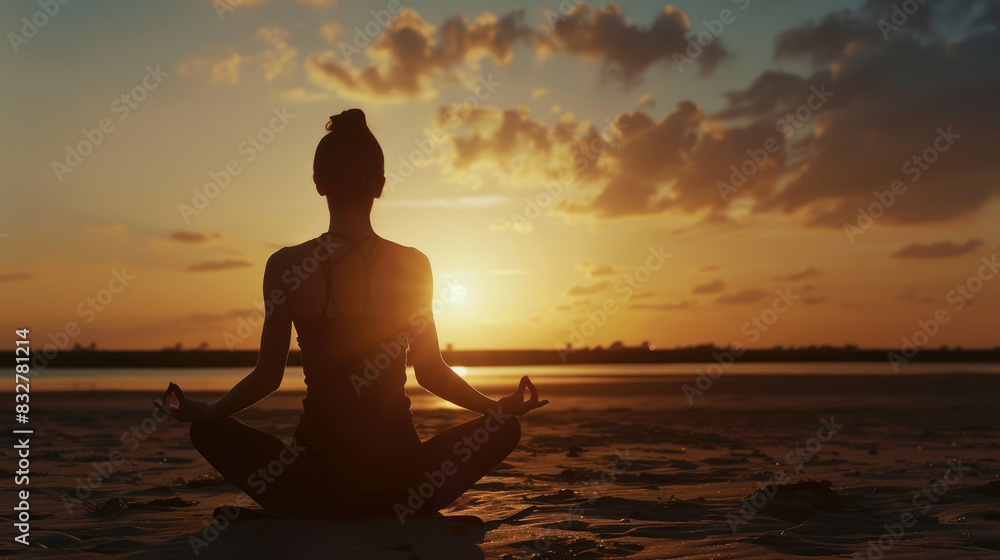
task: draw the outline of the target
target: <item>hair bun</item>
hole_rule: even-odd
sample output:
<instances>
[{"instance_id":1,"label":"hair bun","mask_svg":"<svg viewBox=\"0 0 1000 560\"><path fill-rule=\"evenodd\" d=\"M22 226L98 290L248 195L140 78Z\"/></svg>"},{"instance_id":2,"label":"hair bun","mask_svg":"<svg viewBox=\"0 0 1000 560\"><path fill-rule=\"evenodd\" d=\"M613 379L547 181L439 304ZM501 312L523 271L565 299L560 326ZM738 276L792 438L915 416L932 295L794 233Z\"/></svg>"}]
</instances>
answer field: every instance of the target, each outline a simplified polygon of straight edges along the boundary
<instances>
[{"instance_id":1,"label":"hair bun","mask_svg":"<svg viewBox=\"0 0 1000 560\"><path fill-rule=\"evenodd\" d=\"M330 117L330 121L325 128L329 131L337 131L346 134L353 134L367 132L368 130L365 115L361 109L356 108L352 108L341 113Z\"/></svg>"}]
</instances>

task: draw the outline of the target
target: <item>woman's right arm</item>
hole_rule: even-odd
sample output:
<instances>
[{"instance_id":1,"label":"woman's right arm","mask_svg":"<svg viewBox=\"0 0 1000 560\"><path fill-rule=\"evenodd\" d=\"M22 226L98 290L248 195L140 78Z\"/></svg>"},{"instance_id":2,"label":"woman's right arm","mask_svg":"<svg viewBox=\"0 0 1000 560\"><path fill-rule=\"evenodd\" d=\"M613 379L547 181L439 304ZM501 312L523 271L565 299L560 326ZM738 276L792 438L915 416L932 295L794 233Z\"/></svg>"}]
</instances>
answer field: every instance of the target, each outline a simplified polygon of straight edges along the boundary
<instances>
[{"instance_id":1,"label":"woman's right arm","mask_svg":"<svg viewBox=\"0 0 1000 560\"><path fill-rule=\"evenodd\" d=\"M291 317L286 298L281 297L281 304L273 300L275 293L283 294L280 279L284 269L280 255L276 253L269 259L265 269L263 288L265 301L272 299L269 313L265 315L262 330L258 363L254 369L214 404L209 404L188 399L177 385L171 383L161 402L169 409L168 413L181 421L208 422L226 418L251 406L278 389L282 380L290 345L291 327ZM178 408L173 408L170 404L171 393L178 398ZM162 410L168 411L158 404Z\"/></svg>"}]
</instances>

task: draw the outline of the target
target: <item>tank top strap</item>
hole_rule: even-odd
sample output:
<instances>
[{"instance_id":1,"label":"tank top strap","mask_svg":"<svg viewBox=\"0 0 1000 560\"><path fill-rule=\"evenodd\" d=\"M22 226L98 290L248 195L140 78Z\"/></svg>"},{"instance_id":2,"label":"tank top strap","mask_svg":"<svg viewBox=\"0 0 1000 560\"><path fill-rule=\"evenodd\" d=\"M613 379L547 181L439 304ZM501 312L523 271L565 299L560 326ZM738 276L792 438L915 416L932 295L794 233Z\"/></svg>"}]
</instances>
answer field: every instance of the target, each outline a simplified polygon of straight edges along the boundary
<instances>
[{"instance_id":1,"label":"tank top strap","mask_svg":"<svg viewBox=\"0 0 1000 560\"><path fill-rule=\"evenodd\" d=\"M370 292L369 283L372 266L375 260L376 253L381 246L379 237L373 234L356 241L347 236L335 233L331 234L350 242L350 248L336 259L327 259L320 268L324 276L325 290L324 301L322 309L322 317L326 316L328 307L332 301L335 314L340 315L340 311L336 299L331 297L332 287L332 267L351 251L357 251L364 266L364 296L363 313L368 313L370 305ZM370 238L374 238L366 253L360 245ZM315 242L319 244L318 237Z\"/></svg>"},{"instance_id":2,"label":"tank top strap","mask_svg":"<svg viewBox=\"0 0 1000 560\"><path fill-rule=\"evenodd\" d=\"M367 258L364 260L365 268L364 296L363 309L363 313L368 314L370 311L370 278L372 266L376 260L377 254L381 246L379 239L376 235Z\"/></svg>"}]
</instances>

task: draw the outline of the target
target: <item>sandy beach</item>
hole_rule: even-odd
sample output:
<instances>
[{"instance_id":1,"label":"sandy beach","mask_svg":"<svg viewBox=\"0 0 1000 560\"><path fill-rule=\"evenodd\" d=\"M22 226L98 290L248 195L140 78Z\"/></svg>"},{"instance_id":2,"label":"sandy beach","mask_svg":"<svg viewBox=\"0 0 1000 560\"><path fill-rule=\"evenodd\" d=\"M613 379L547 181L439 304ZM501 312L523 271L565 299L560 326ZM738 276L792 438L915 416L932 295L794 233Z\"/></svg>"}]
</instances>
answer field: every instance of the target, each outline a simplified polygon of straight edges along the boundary
<instances>
[{"instance_id":1,"label":"sandy beach","mask_svg":"<svg viewBox=\"0 0 1000 560\"><path fill-rule=\"evenodd\" d=\"M648 395L646 401L630 399L623 387L551 385L544 388L553 405L524 417L522 442L508 459L444 512L445 519L369 520L236 519L234 505L253 507L247 496L223 481L189 445L185 424L156 421L147 404L154 395L136 392L64 392L39 395L31 443L30 548L14 542L12 513L5 512L3 555L45 558L637 558L772 558L816 557L1000 558L1000 411L995 406L1000 384L992 375L956 375L887 379L856 377L786 377L783 382L728 378L692 408L679 395L684 380L652 381L631 391ZM298 417L300 393L279 392L240 416L244 422L291 439ZM470 412L427 407L413 411L418 431L424 438L471 417ZM14 464L9 448L4 463ZM643 407L624 406L631 400Z\"/></svg>"}]
</instances>

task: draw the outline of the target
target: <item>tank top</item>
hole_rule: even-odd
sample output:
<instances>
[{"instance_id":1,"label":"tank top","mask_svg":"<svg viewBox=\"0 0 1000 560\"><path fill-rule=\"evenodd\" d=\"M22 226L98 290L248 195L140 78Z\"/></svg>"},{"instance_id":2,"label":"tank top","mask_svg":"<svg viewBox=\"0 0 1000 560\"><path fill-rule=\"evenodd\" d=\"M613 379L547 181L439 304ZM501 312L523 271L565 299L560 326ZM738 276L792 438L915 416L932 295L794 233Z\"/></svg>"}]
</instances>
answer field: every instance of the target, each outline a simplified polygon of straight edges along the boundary
<instances>
[{"instance_id":1,"label":"tank top","mask_svg":"<svg viewBox=\"0 0 1000 560\"><path fill-rule=\"evenodd\" d=\"M324 304L320 318L293 318L301 351L307 393L303 403L304 411L295 435L296 443L305 446L318 454L331 474L339 474L351 483L374 492L393 492L412 471L412 460L421 442L411 421L410 402L404 391L406 357L408 342L407 318L373 314L371 310L369 278L373 265L378 257L381 240L374 234L357 242L343 237L352 247L337 259L329 258L319 264L325 283ZM332 296L332 267L346 255L358 252L364 266L363 308L361 314L343 314Z\"/></svg>"}]
</instances>

